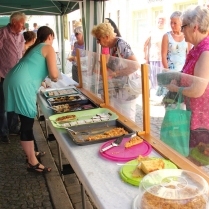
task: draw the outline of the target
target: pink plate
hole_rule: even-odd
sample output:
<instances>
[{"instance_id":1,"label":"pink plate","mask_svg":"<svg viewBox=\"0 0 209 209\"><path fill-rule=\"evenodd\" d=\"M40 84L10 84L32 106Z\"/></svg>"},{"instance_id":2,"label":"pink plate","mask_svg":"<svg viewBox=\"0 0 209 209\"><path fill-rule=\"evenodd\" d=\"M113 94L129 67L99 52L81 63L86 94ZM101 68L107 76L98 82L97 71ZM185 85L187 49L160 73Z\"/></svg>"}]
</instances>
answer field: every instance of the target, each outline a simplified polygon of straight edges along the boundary
<instances>
[{"instance_id":1,"label":"pink plate","mask_svg":"<svg viewBox=\"0 0 209 209\"><path fill-rule=\"evenodd\" d=\"M152 149L151 145L147 142L145 141L142 143L129 148L125 148L125 143L131 138L124 138L122 142L119 146L115 147L112 148L104 152L101 152L99 151L102 156L110 160L117 161L122 161L124 162L129 161L138 157L139 155L146 156L150 153ZM110 140L102 145L100 148L100 150L106 147L111 144L114 140Z\"/></svg>"}]
</instances>

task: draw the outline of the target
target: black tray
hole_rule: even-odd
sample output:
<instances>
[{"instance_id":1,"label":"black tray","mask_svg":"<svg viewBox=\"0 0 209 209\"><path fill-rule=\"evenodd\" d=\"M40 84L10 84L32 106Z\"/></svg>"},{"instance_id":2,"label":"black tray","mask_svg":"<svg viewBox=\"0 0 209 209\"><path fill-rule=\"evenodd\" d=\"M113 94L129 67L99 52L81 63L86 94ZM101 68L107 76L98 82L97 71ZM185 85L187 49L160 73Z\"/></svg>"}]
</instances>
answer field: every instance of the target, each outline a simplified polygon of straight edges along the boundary
<instances>
[{"instance_id":1,"label":"black tray","mask_svg":"<svg viewBox=\"0 0 209 209\"><path fill-rule=\"evenodd\" d=\"M90 109L99 108L99 106L94 103L90 100L86 100L84 101L80 104L81 103L72 104L67 102L51 105L51 106L54 110L53 109L54 113L58 114L61 113L72 112L86 110ZM60 105L69 105L69 107L70 107L68 111L67 110L59 111L59 112L55 110L57 106L59 106Z\"/></svg>"},{"instance_id":2,"label":"black tray","mask_svg":"<svg viewBox=\"0 0 209 209\"><path fill-rule=\"evenodd\" d=\"M84 104L90 100L82 94L76 94L74 95L69 95L57 97L52 98L48 98L47 101L51 106L65 103L74 104Z\"/></svg>"},{"instance_id":3,"label":"black tray","mask_svg":"<svg viewBox=\"0 0 209 209\"><path fill-rule=\"evenodd\" d=\"M109 121L91 124L88 124L70 127L70 129L71 129L76 132L87 132L90 134L79 134L81 133L75 134L71 131L67 130L68 133L71 139L78 145L87 145L104 142L119 137L119 136L110 137L108 138L103 138L98 140L94 140L90 141L85 139L88 138L86 137L95 135L100 134L113 128L120 127L125 129L128 133L126 136L132 135L136 133L128 127L119 121L117 120L112 120L114 121Z\"/></svg>"}]
</instances>

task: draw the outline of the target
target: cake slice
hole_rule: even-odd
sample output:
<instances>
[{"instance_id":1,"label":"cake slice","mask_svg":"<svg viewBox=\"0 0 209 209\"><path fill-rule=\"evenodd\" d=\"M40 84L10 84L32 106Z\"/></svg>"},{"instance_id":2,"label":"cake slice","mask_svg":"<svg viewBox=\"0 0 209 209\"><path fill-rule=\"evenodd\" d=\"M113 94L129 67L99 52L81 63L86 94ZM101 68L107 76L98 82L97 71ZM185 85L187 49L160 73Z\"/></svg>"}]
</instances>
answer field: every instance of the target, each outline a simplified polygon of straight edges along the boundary
<instances>
[{"instance_id":1,"label":"cake slice","mask_svg":"<svg viewBox=\"0 0 209 209\"><path fill-rule=\"evenodd\" d=\"M163 169L164 167L164 161L161 159L151 159L153 160L142 161L141 164L141 168L143 172L147 174L153 171Z\"/></svg>"},{"instance_id":2,"label":"cake slice","mask_svg":"<svg viewBox=\"0 0 209 209\"><path fill-rule=\"evenodd\" d=\"M125 148L129 148L135 145L139 144L143 142L143 138L142 140L139 136L136 136L130 139L130 140L125 143Z\"/></svg>"}]
</instances>

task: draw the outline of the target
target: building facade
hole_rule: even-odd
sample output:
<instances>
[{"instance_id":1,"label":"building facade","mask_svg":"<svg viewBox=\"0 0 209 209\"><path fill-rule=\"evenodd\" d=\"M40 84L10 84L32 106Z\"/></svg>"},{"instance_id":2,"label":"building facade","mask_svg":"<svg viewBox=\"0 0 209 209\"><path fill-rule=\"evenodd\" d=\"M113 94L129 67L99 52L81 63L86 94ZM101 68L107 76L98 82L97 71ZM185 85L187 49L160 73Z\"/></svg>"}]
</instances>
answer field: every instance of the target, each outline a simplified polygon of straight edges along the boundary
<instances>
[{"instance_id":1,"label":"building facade","mask_svg":"<svg viewBox=\"0 0 209 209\"><path fill-rule=\"evenodd\" d=\"M175 11L184 11L188 6L193 5L203 5L207 3L207 0L145 0L141 1L137 0L109 0L106 5L106 12L105 17L111 18L118 26L121 33L123 37L131 46L138 58L139 62L143 63L143 45L145 41L148 36L150 29L155 26L157 17L161 12L165 15L167 20L166 23L169 32L170 29L169 20L170 15Z\"/></svg>"}]
</instances>

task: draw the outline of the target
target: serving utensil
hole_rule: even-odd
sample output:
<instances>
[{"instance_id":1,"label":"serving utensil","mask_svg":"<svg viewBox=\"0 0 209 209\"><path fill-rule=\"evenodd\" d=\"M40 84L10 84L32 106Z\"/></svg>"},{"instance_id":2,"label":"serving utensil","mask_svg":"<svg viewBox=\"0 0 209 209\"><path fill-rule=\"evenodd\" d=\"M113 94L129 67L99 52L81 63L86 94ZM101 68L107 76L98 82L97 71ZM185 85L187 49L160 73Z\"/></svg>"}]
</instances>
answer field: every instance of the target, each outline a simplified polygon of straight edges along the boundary
<instances>
[{"instance_id":1,"label":"serving utensil","mask_svg":"<svg viewBox=\"0 0 209 209\"><path fill-rule=\"evenodd\" d=\"M86 135L90 133L88 132L83 132L85 131L77 132L69 128L64 128L67 130L71 132L75 135L79 134L82 135Z\"/></svg>"},{"instance_id":2,"label":"serving utensil","mask_svg":"<svg viewBox=\"0 0 209 209\"><path fill-rule=\"evenodd\" d=\"M61 112L56 110L58 109L48 106L47 106L48 108L53 110L57 112L58 113L63 113Z\"/></svg>"},{"instance_id":3,"label":"serving utensil","mask_svg":"<svg viewBox=\"0 0 209 209\"><path fill-rule=\"evenodd\" d=\"M125 135L124 133L123 135L119 137L115 140L108 146L100 150L100 152L104 152L112 148L113 147L119 146L121 143Z\"/></svg>"}]
</instances>

